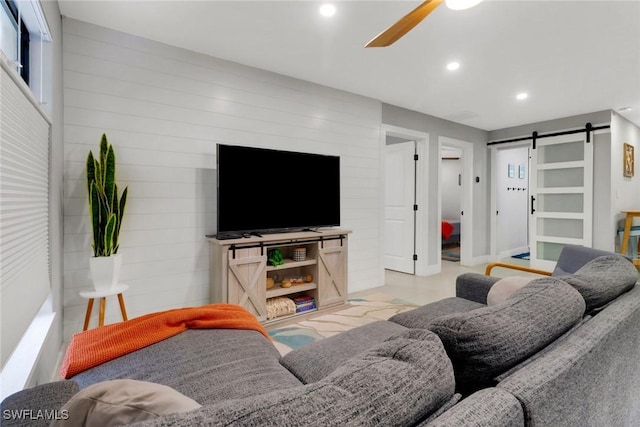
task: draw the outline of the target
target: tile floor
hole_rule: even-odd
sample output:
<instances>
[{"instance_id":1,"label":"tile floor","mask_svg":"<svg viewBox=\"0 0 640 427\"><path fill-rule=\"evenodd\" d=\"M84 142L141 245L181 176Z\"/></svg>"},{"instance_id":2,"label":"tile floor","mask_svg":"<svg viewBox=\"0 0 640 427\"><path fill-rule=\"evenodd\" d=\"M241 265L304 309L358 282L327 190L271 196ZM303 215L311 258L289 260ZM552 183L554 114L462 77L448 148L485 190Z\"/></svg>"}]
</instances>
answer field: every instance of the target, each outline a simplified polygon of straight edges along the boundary
<instances>
[{"instance_id":1,"label":"tile floor","mask_svg":"<svg viewBox=\"0 0 640 427\"><path fill-rule=\"evenodd\" d=\"M455 296L455 278L461 274L468 272L474 272L484 274L486 264L469 267L462 266L458 263L443 260L440 273L429 276L418 276L385 269L385 285L364 291L349 294L349 297L363 297L371 293L386 293L415 304L422 305L449 297ZM492 271L492 275L503 277L517 275L528 275L528 273L507 269L497 268ZM500 261L508 263L528 266L529 261L513 258L509 258Z\"/></svg>"}]
</instances>

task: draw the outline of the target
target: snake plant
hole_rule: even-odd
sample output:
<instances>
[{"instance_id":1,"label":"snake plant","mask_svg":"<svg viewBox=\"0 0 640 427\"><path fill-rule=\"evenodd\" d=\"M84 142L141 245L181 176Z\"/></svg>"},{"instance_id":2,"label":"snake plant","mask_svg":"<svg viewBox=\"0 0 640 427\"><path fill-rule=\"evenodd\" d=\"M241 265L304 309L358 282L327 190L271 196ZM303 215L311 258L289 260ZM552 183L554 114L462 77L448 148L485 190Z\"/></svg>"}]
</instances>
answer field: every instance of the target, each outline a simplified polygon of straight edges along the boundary
<instances>
[{"instance_id":1,"label":"snake plant","mask_svg":"<svg viewBox=\"0 0 640 427\"><path fill-rule=\"evenodd\" d=\"M99 159L96 159L90 150L87 159L87 185L89 200L89 210L91 219L93 235L92 248L96 257L106 257L117 253L119 246L118 239L126 204L128 187L123 190L122 195L118 197L118 188L115 181L116 161L114 150L107 140L106 134L102 134L100 145Z\"/></svg>"}]
</instances>

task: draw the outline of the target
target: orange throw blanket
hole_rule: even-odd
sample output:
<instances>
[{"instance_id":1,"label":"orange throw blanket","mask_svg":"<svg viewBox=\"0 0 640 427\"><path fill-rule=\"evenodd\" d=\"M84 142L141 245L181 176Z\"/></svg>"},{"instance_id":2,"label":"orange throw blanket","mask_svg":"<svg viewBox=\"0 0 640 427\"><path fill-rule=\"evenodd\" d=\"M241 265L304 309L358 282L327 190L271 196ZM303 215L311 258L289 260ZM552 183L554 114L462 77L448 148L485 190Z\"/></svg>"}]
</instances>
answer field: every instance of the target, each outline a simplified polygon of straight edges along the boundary
<instances>
[{"instance_id":1,"label":"orange throw blanket","mask_svg":"<svg viewBox=\"0 0 640 427\"><path fill-rule=\"evenodd\" d=\"M230 329L248 329L258 331L270 340L266 330L250 312L240 306L229 304L213 304L204 306L175 309L146 315L123 322L100 327L75 334L66 352L60 372L61 377L67 379L83 371L168 338L178 334L188 329L207 329L211 328Z\"/></svg>"}]
</instances>

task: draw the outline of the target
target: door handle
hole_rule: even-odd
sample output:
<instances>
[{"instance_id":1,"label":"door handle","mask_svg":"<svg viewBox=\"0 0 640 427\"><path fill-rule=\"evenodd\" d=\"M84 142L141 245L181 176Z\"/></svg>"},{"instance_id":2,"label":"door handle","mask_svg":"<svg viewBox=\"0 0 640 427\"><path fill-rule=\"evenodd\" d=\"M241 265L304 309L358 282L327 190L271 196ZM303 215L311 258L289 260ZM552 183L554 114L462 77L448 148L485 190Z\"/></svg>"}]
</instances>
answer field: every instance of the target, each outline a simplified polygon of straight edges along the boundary
<instances>
[{"instance_id":1,"label":"door handle","mask_svg":"<svg viewBox=\"0 0 640 427\"><path fill-rule=\"evenodd\" d=\"M535 212L534 203L536 199L532 194L531 199L531 214L532 216Z\"/></svg>"}]
</instances>

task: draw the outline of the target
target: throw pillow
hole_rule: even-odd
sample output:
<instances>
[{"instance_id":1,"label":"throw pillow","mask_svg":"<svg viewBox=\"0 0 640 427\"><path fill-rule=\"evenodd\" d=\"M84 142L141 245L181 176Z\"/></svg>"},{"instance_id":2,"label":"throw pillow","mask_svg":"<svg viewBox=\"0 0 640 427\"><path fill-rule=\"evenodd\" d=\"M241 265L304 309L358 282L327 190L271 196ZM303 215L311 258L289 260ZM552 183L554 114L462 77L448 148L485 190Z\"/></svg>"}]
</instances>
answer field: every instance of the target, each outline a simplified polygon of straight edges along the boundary
<instances>
[{"instance_id":1,"label":"throw pillow","mask_svg":"<svg viewBox=\"0 0 640 427\"><path fill-rule=\"evenodd\" d=\"M494 377L510 368L547 345L579 321L584 314L585 303L578 291L561 281L550 276L534 280L516 292L503 304L481 308L469 312L452 314L435 319L429 329L435 332L441 339L447 352L453 363L458 391L466 394L491 384Z\"/></svg>"},{"instance_id":2,"label":"throw pillow","mask_svg":"<svg viewBox=\"0 0 640 427\"><path fill-rule=\"evenodd\" d=\"M582 296L586 303L586 312L588 313L606 304L614 299L634 286L638 279L638 271L632 262L620 255L613 254L596 258L587 263L572 275L557 277L561 280L574 287Z\"/></svg>"},{"instance_id":3,"label":"throw pillow","mask_svg":"<svg viewBox=\"0 0 640 427\"><path fill-rule=\"evenodd\" d=\"M503 303L517 290L523 287L536 278L537 277L517 276L510 276L498 280L490 289L487 295L487 305L491 306Z\"/></svg>"},{"instance_id":4,"label":"throw pillow","mask_svg":"<svg viewBox=\"0 0 640 427\"><path fill-rule=\"evenodd\" d=\"M119 379L99 383L89 386L72 397L60 410L67 412L69 418L58 420L51 425L56 427L87 426L106 427L124 425L160 417L162 415L193 410L201 407L201 405L170 387L155 383L128 379Z\"/></svg>"}]
</instances>

